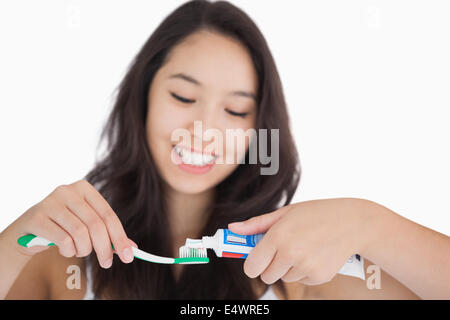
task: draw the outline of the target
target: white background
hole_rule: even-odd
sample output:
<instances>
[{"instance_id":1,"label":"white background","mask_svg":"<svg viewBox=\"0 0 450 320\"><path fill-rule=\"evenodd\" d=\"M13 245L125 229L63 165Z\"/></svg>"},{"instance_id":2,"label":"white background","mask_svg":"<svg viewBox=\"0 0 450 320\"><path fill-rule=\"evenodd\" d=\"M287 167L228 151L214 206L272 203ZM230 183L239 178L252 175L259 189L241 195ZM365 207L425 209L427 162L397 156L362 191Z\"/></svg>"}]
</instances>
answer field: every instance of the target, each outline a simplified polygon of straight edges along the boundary
<instances>
[{"instance_id":1,"label":"white background","mask_svg":"<svg viewBox=\"0 0 450 320\"><path fill-rule=\"evenodd\" d=\"M231 1L249 14L261 29L267 40L277 63L283 84L303 170L302 178L294 201L336 197L361 197L380 203L401 215L444 234L450 235L450 150L449 146L450 70L449 58L450 6L449 1L297 1L236 1ZM11 0L0 2L0 146L0 231L30 207L41 200L57 186L81 179L94 164L100 131L112 106L113 93L131 60L163 18L184 1L116 1Z\"/></svg>"}]
</instances>

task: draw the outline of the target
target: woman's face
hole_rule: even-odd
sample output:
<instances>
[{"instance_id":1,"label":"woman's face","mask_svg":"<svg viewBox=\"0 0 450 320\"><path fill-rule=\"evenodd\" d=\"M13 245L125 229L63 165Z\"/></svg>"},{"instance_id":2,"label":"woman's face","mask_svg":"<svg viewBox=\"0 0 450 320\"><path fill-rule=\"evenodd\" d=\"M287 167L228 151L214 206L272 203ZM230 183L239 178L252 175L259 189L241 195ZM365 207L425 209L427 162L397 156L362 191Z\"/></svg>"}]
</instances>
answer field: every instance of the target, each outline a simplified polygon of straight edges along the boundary
<instances>
[{"instance_id":1,"label":"woman's face","mask_svg":"<svg viewBox=\"0 0 450 320\"><path fill-rule=\"evenodd\" d=\"M245 47L237 41L222 35L206 31L192 34L171 50L167 61L156 73L150 88L148 98L148 115L146 121L146 128L149 147L161 175L165 182L179 192L191 194L199 193L214 187L228 176L236 169L247 150L250 142L249 138L245 138L246 130L255 128L257 108L256 102L258 78L250 55ZM227 129L232 129L232 135L227 138ZM246 141L241 144L237 140ZM228 143L234 138L234 143ZM214 133L209 136L206 132Z\"/></svg>"}]
</instances>

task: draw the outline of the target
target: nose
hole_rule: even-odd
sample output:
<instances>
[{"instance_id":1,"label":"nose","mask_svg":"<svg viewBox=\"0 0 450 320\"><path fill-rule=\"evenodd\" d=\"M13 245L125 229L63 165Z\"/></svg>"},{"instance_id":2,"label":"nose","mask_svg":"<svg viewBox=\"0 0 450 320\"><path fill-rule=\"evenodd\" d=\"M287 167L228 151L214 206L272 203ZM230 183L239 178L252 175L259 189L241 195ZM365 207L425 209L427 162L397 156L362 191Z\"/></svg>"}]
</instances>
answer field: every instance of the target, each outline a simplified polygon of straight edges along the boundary
<instances>
[{"instance_id":1,"label":"nose","mask_svg":"<svg viewBox=\"0 0 450 320\"><path fill-rule=\"evenodd\" d=\"M207 146L214 142L214 140L218 138L217 135L218 128L217 127L217 113L218 108L211 104L209 106L199 107L199 112L195 114L192 121L189 125L188 129L193 139L191 146L192 146L196 149L200 148L203 152Z\"/></svg>"},{"instance_id":2,"label":"nose","mask_svg":"<svg viewBox=\"0 0 450 320\"><path fill-rule=\"evenodd\" d=\"M199 106L198 111L194 116L194 118L192 122L189 127L189 130L193 136L201 141L203 136L204 136L204 132L210 129L217 129L217 115L216 111L217 109L214 105L210 104L207 106Z\"/></svg>"}]
</instances>

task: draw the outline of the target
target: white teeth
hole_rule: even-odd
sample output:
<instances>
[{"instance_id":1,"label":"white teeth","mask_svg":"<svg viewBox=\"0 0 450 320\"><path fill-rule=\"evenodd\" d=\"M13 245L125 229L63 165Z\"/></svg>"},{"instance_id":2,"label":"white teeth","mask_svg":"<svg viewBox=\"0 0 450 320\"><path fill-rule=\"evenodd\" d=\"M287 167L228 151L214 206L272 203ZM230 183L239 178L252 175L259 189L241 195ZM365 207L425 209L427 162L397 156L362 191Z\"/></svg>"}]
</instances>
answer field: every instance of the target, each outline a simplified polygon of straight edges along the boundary
<instances>
[{"instance_id":1,"label":"white teeth","mask_svg":"<svg viewBox=\"0 0 450 320\"><path fill-rule=\"evenodd\" d=\"M184 163L192 165L201 167L211 163L215 161L215 156L209 155L203 155L199 153L195 152L191 152L176 145L174 148L177 153L181 158Z\"/></svg>"},{"instance_id":2,"label":"white teeth","mask_svg":"<svg viewBox=\"0 0 450 320\"><path fill-rule=\"evenodd\" d=\"M203 155L202 159L203 163L209 164L210 163L214 161L215 157L210 155Z\"/></svg>"},{"instance_id":3,"label":"white teeth","mask_svg":"<svg viewBox=\"0 0 450 320\"><path fill-rule=\"evenodd\" d=\"M191 155L191 160L194 165L202 165L203 163L202 159L202 155L194 152L195 153L190 153Z\"/></svg>"}]
</instances>

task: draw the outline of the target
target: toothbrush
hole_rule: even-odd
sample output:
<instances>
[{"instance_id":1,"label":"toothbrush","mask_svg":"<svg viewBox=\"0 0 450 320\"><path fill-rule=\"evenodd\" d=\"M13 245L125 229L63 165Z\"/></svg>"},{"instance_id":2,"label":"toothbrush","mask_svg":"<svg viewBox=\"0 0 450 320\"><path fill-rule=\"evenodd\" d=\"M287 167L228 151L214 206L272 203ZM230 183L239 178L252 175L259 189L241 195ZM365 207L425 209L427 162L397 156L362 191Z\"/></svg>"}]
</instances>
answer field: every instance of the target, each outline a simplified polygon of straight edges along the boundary
<instances>
[{"instance_id":1,"label":"toothbrush","mask_svg":"<svg viewBox=\"0 0 450 320\"><path fill-rule=\"evenodd\" d=\"M151 254L137 248L132 247L134 257L148 262L166 264L204 264L209 262L207 255L206 249L200 248L189 248L184 246L179 248L179 258L164 257ZM48 240L42 237L36 236L32 234L28 234L21 237L17 240L18 244L24 247L28 248L34 246L55 246L55 244Z\"/></svg>"}]
</instances>

